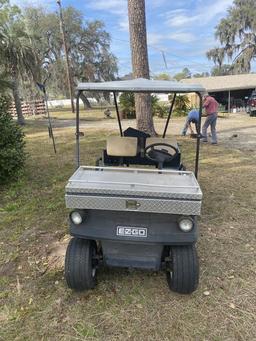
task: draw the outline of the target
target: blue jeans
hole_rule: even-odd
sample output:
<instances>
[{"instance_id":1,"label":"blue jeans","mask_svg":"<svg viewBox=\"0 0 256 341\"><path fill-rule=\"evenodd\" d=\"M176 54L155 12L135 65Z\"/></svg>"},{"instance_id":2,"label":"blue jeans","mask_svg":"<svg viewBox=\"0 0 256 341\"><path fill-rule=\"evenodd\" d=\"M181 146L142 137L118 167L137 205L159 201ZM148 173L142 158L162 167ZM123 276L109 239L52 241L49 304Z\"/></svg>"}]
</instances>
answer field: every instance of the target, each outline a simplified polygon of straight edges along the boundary
<instances>
[{"instance_id":1,"label":"blue jeans","mask_svg":"<svg viewBox=\"0 0 256 341\"><path fill-rule=\"evenodd\" d=\"M189 117L187 117L185 123L185 124L182 130L181 135L185 136L187 132L189 125L189 124L194 123L197 131L197 122L194 120L190 120Z\"/></svg>"},{"instance_id":2,"label":"blue jeans","mask_svg":"<svg viewBox=\"0 0 256 341\"><path fill-rule=\"evenodd\" d=\"M211 127L212 143L217 143L216 125L217 121L217 113L213 113L207 116L204 124L202 128L202 130L203 140L201 141L207 142L207 130L209 126Z\"/></svg>"}]
</instances>

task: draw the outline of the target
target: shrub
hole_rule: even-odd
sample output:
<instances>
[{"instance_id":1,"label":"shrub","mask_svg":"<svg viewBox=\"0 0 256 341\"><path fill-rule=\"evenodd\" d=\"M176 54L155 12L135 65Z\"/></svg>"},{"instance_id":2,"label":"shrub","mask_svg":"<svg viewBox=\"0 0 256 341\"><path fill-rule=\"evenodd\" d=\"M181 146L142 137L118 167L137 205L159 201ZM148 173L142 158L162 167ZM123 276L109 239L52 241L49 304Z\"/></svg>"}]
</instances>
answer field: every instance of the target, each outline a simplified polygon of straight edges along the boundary
<instances>
[{"instance_id":1,"label":"shrub","mask_svg":"<svg viewBox=\"0 0 256 341\"><path fill-rule=\"evenodd\" d=\"M12 118L10 113L8 112L10 105L10 99L5 96L1 96L0 99L0 184L5 183L12 179L17 177L20 171L24 165L25 157L25 153L24 148L25 144L24 139L24 135L21 129Z\"/></svg>"},{"instance_id":2,"label":"shrub","mask_svg":"<svg viewBox=\"0 0 256 341\"><path fill-rule=\"evenodd\" d=\"M169 112L169 108L166 104L158 103L153 107L154 115L155 115L159 117L159 118L163 118L167 117Z\"/></svg>"},{"instance_id":3,"label":"shrub","mask_svg":"<svg viewBox=\"0 0 256 341\"><path fill-rule=\"evenodd\" d=\"M119 101L121 109L122 117L125 118L134 118L136 117L135 104L135 100L134 93L127 92L120 94ZM154 116L155 112L156 113L158 106L158 102L159 100L157 96L153 95L151 95L152 112Z\"/></svg>"},{"instance_id":4,"label":"shrub","mask_svg":"<svg viewBox=\"0 0 256 341\"><path fill-rule=\"evenodd\" d=\"M190 109L190 102L188 96L184 95L177 95L175 100L174 111L174 116L186 116L188 112ZM173 95L169 95L169 101L171 102L173 98Z\"/></svg>"},{"instance_id":5,"label":"shrub","mask_svg":"<svg viewBox=\"0 0 256 341\"><path fill-rule=\"evenodd\" d=\"M120 105L123 118L135 118L136 115L135 110L135 102L134 93L126 92L125 92L120 95L119 100Z\"/></svg>"}]
</instances>

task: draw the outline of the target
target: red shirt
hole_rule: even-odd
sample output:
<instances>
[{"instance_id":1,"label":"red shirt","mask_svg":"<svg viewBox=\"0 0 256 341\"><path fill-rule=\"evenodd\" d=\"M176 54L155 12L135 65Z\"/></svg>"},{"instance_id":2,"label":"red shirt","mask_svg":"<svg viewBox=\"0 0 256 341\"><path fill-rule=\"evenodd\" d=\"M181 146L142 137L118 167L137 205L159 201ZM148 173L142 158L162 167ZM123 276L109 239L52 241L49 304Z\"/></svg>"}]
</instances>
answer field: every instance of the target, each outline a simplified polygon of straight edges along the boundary
<instances>
[{"instance_id":1,"label":"red shirt","mask_svg":"<svg viewBox=\"0 0 256 341\"><path fill-rule=\"evenodd\" d=\"M203 106L205 108L207 115L214 114L212 113L217 113L219 104L218 103L213 97L209 96L208 95L204 101Z\"/></svg>"}]
</instances>

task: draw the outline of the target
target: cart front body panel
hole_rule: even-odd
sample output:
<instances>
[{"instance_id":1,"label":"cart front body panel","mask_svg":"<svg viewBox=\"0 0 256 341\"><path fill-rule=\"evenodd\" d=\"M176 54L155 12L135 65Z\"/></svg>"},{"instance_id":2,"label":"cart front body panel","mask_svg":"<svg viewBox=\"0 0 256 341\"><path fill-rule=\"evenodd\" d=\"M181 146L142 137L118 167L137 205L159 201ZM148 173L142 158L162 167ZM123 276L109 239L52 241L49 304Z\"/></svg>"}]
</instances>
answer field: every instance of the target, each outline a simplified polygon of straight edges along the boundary
<instances>
[{"instance_id":1,"label":"cart front body panel","mask_svg":"<svg viewBox=\"0 0 256 341\"><path fill-rule=\"evenodd\" d=\"M182 232L178 225L179 215L162 214L139 212L125 212L105 210L86 210L83 215L84 219L81 224L76 225L70 221L70 234L76 237L86 239L99 241L103 251L104 263L110 266L128 267L152 269L156 270L160 268L163 254L165 246L176 245L190 245L196 243L198 236L197 220L195 216L192 217L194 224L192 231L188 232Z\"/></svg>"}]
</instances>

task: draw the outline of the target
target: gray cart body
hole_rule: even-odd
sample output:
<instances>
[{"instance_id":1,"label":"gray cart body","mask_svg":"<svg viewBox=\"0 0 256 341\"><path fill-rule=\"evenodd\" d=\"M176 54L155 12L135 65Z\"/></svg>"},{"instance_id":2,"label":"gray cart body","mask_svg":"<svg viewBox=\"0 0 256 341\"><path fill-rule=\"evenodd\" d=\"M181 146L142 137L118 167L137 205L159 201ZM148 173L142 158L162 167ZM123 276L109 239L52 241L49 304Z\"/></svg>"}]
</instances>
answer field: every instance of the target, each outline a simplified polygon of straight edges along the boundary
<instances>
[{"instance_id":1,"label":"gray cart body","mask_svg":"<svg viewBox=\"0 0 256 341\"><path fill-rule=\"evenodd\" d=\"M146 268L156 270L160 268L164 245L183 245L196 243L197 237L197 229L196 216L200 215L202 194L196 178L192 172L165 170L138 169L106 167L90 167L80 166L70 179L66 187L66 207L73 209L79 209L87 214L85 220L79 227L70 222L70 233L77 237L100 241L103 249L104 262L108 265L129 267ZM178 218L185 215L192 216L195 222L193 230L187 233L182 232L178 226Z\"/></svg>"}]
</instances>

